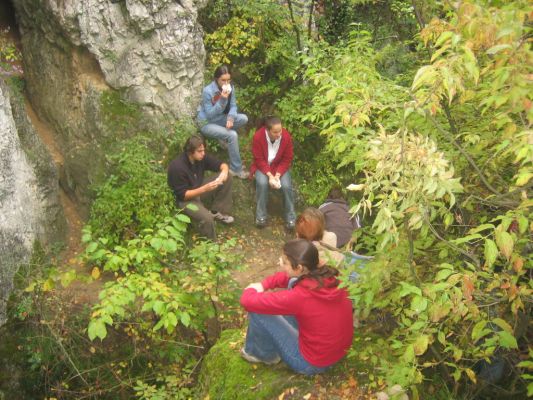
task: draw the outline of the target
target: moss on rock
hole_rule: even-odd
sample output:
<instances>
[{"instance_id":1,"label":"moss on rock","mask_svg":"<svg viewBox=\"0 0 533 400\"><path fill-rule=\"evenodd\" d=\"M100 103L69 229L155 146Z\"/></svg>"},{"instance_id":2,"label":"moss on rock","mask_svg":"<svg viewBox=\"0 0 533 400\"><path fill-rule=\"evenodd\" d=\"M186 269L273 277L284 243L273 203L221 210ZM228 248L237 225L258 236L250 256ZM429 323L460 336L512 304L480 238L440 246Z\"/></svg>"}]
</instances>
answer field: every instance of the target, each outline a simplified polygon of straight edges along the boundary
<instances>
[{"instance_id":1,"label":"moss on rock","mask_svg":"<svg viewBox=\"0 0 533 400\"><path fill-rule=\"evenodd\" d=\"M233 329L223 331L220 338L205 357L200 375L198 387L198 398L242 400L270 399L275 398L289 386L308 387L313 385L315 379L295 374L282 362L274 366L269 366L262 364L252 364L242 359L239 352L244 340L244 331Z\"/></svg>"}]
</instances>

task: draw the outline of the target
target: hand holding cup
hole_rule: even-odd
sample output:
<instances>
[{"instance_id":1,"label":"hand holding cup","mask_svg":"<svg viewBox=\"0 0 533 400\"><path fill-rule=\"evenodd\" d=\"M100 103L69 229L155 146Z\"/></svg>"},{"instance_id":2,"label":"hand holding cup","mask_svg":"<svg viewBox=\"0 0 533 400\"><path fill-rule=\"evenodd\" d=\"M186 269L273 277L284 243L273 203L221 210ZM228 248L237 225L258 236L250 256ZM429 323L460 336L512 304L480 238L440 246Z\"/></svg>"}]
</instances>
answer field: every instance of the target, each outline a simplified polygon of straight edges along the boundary
<instances>
[{"instance_id":1,"label":"hand holding cup","mask_svg":"<svg viewBox=\"0 0 533 400\"><path fill-rule=\"evenodd\" d=\"M231 85L229 83L222 85L222 90L223 94L229 95L231 93L232 89Z\"/></svg>"}]
</instances>

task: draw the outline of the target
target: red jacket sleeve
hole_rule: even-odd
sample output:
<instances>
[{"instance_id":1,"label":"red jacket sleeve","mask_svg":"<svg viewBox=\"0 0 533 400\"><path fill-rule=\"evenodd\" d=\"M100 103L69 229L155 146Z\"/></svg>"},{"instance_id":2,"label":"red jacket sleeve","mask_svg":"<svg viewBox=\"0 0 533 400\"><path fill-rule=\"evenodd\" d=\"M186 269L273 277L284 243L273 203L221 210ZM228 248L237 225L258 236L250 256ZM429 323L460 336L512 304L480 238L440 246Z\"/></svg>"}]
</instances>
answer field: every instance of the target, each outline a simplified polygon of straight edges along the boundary
<instances>
[{"instance_id":1,"label":"red jacket sleeve","mask_svg":"<svg viewBox=\"0 0 533 400\"><path fill-rule=\"evenodd\" d=\"M285 174L291 166L293 159L294 154L293 151L293 145L292 138L289 132L283 129L282 143L282 147L281 145L280 151L282 151L281 158L275 169L275 173L280 173L281 176Z\"/></svg>"},{"instance_id":2,"label":"red jacket sleeve","mask_svg":"<svg viewBox=\"0 0 533 400\"><path fill-rule=\"evenodd\" d=\"M252 148L252 152L254 159L254 163L257 168L265 175L271 171L270 167L268 163L268 150L265 151L266 146L265 129L264 127L256 131L253 138Z\"/></svg>"},{"instance_id":3,"label":"red jacket sleeve","mask_svg":"<svg viewBox=\"0 0 533 400\"><path fill-rule=\"evenodd\" d=\"M277 288L287 288L289 280L289 276L284 272L278 272L265 278L261 283L265 291Z\"/></svg>"},{"instance_id":4,"label":"red jacket sleeve","mask_svg":"<svg viewBox=\"0 0 533 400\"><path fill-rule=\"evenodd\" d=\"M284 290L273 292L266 292L258 293L254 288L251 288L244 290L240 300L241 305L249 312L273 315L297 315L303 303L296 290Z\"/></svg>"}]
</instances>

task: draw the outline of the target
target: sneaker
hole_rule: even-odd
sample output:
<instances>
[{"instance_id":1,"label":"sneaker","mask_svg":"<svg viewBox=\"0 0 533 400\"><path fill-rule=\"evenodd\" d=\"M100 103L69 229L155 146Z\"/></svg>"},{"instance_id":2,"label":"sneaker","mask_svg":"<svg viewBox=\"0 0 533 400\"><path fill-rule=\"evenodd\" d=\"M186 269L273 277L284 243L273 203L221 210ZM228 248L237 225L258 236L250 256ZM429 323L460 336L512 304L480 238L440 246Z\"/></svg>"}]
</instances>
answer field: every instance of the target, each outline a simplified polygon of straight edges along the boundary
<instances>
[{"instance_id":1,"label":"sneaker","mask_svg":"<svg viewBox=\"0 0 533 400\"><path fill-rule=\"evenodd\" d=\"M282 359L278 356L273 360L267 362L257 358L245 352L244 346L240 351L241 357L243 358L247 361L251 363L264 363L268 365L274 365L280 362L281 360Z\"/></svg>"},{"instance_id":2,"label":"sneaker","mask_svg":"<svg viewBox=\"0 0 533 400\"><path fill-rule=\"evenodd\" d=\"M226 215L219 212L213 213L212 211L212 214L215 220L219 221L225 224L232 224L234 221L234 217L230 216L231 215Z\"/></svg>"},{"instance_id":3,"label":"sneaker","mask_svg":"<svg viewBox=\"0 0 533 400\"><path fill-rule=\"evenodd\" d=\"M256 227L261 229L266 227L267 226L267 222L266 218L262 219L256 219L255 222Z\"/></svg>"},{"instance_id":4,"label":"sneaker","mask_svg":"<svg viewBox=\"0 0 533 400\"><path fill-rule=\"evenodd\" d=\"M250 173L243 168L240 172L236 172L230 169L229 171L230 175L241 179L246 179L249 177Z\"/></svg>"},{"instance_id":5,"label":"sneaker","mask_svg":"<svg viewBox=\"0 0 533 400\"><path fill-rule=\"evenodd\" d=\"M285 228L289 231L293 231L295 228L295 221L293 220L286 222Z\"/></svg>"}]
</instances>

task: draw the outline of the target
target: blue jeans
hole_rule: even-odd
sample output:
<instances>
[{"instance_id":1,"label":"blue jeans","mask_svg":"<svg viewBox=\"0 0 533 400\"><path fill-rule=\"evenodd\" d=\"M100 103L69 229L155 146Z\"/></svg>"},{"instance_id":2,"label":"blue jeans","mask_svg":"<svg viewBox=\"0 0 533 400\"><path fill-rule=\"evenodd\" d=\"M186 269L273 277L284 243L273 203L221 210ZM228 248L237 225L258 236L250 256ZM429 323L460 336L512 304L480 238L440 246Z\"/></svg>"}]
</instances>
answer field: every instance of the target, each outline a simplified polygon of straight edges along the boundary
<instances>
[{"instance_id":1,"label":"blue jeans","mask_svg":"<svg viewBox=\"0 0 533 400\"><path fill-rule=\"evenodd\" d=\"M206 137L225 141L228 145L229 161L229 165L231 170L238 173L242 171L242 163L239 150L238 136L236 129L246 124L249 118L244 114L237 114L234 120L234 123L232 129L226 129L226 124L227 116L223 115L220 117L207 123L200 128L201 133Z\"/></svg>"},{"instance_id":2,"label":"blue jeans","mask_svg":"<svg viewBox=\"0 0 533 400\"><path fill-rule=\"evenodd\" d=\"M317 367L312 365L303 358L300 351L298 341L298 327L296 319L291 316L269 315L249 313L249 324L246 337L245 346L246 353L266 362L275 360L279 357L295 372L307 375L312 375L323 372L330 367Z\"/></svg>"},{"instance_id":3,"label":"blue jeans","mask_svg":"<svg viewBox=\"0 0 533 400\"><path fill-rule=\"evenodd\" d=\"M268 194L270 189L268 176L258 170L255 172L256 190L256 200L257 204L256 209L256 220L266 220L267 216L267 212ZM290 169L284 174L282 175L280 180L281 186L281 190L283 195L284 209L284 217L286 222L295 221L296 218L294 206L294 199Z\"/></svg>"},{"instance_id":4,"label":"blue jeans","mask_svg":"<svg viewBox=\"0 0 533 400\"><path fill-rule=\"evenodd\" d=\"M354 283L359 280L360 272L363 269L367 267L367 263L373 259L374 257L361 255L353 251L348 251L350 252L345 253L345 258L344 260L345 266L355 270L350 273L349 278L350 282Z\"/></svg>"}]
</instances>

